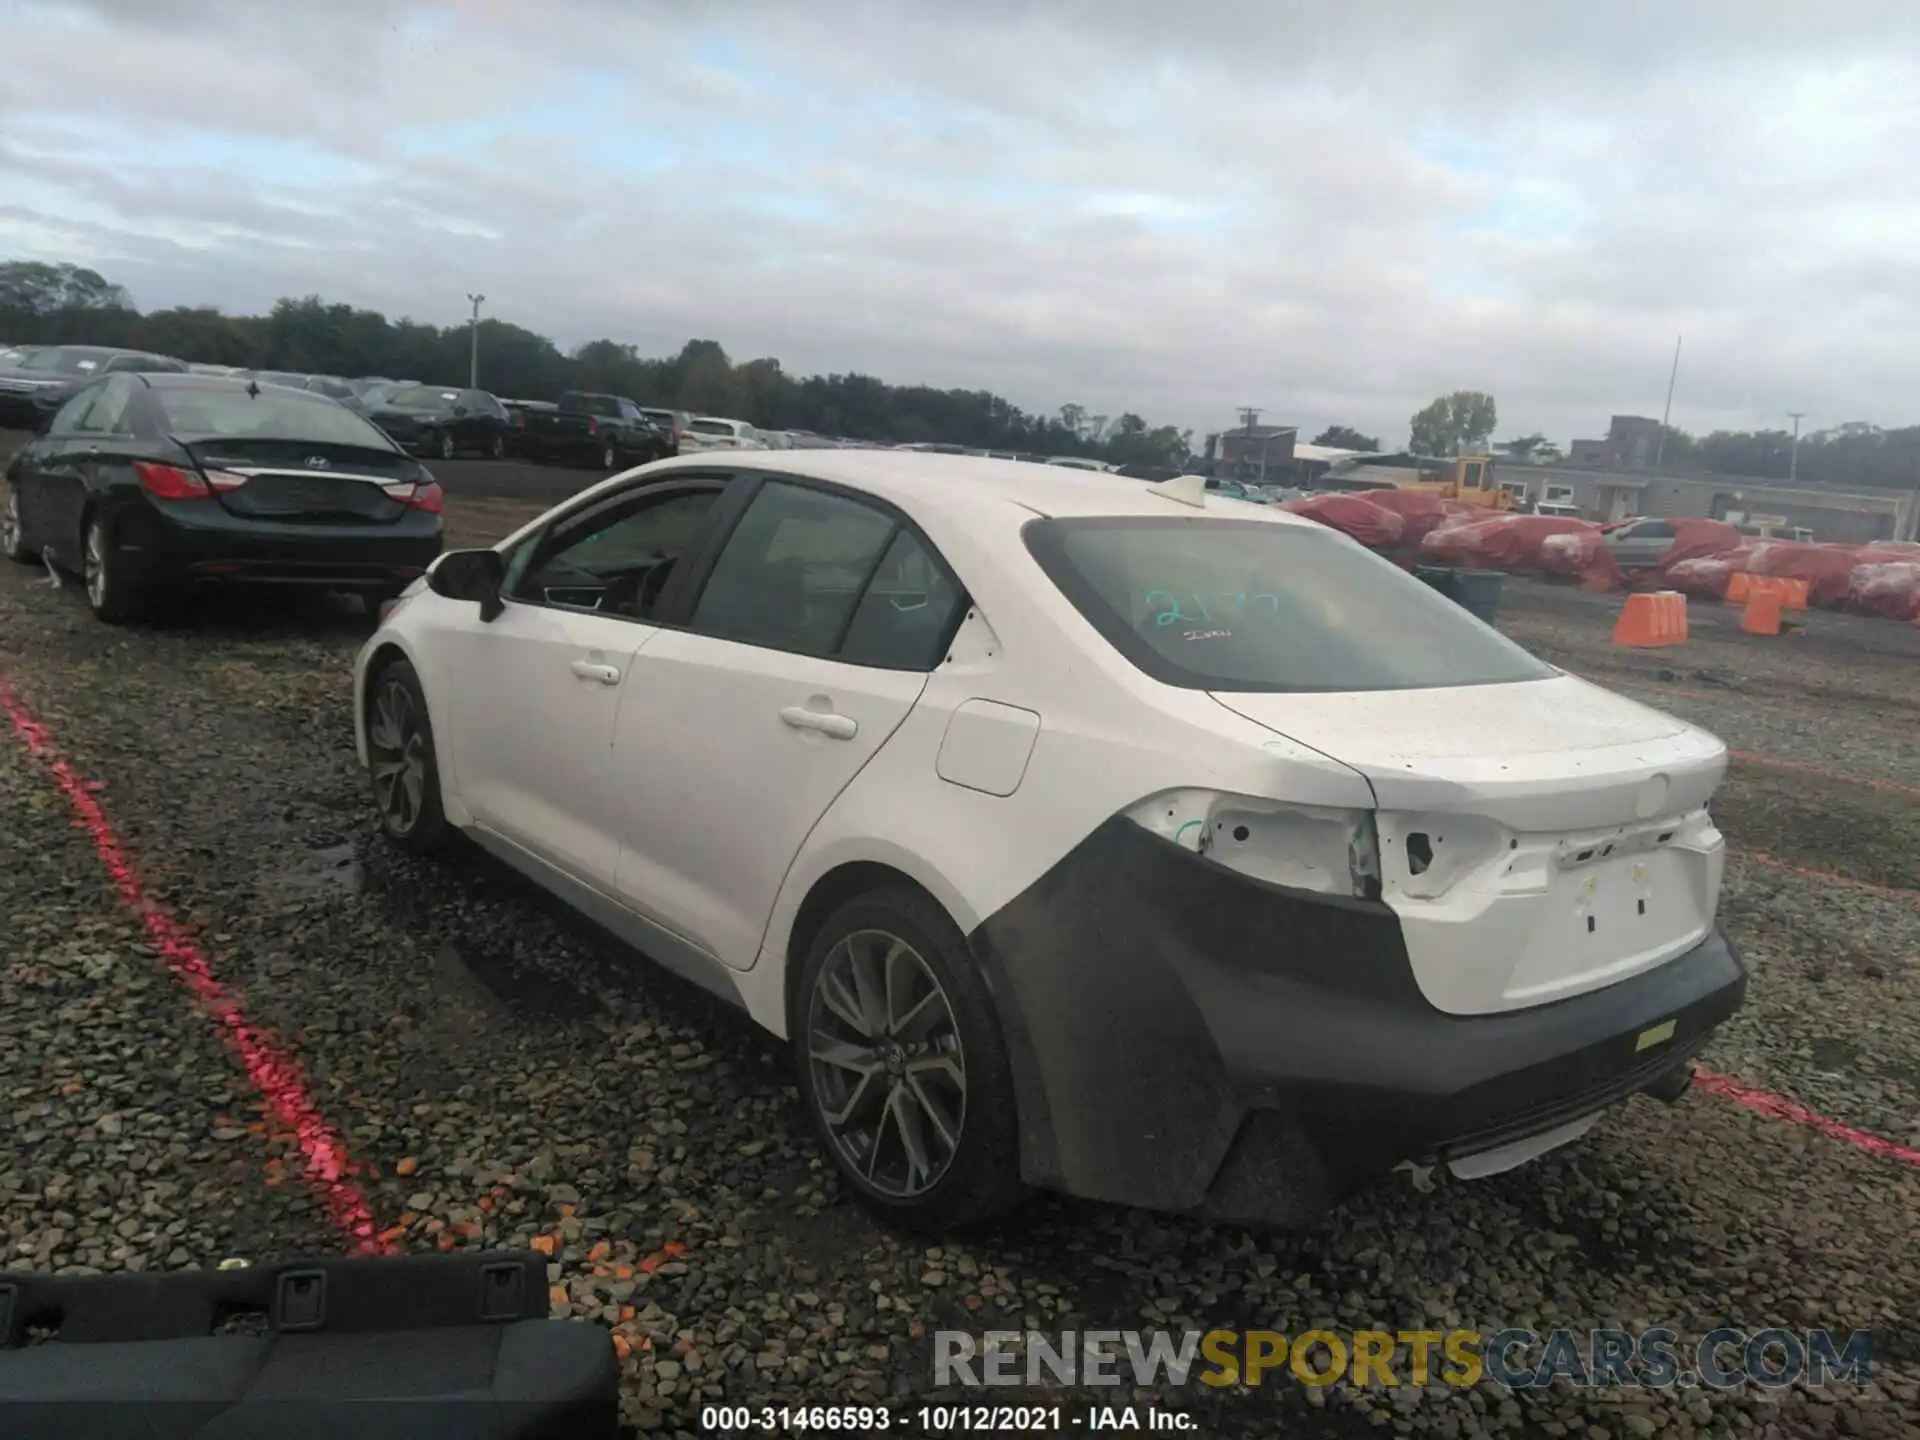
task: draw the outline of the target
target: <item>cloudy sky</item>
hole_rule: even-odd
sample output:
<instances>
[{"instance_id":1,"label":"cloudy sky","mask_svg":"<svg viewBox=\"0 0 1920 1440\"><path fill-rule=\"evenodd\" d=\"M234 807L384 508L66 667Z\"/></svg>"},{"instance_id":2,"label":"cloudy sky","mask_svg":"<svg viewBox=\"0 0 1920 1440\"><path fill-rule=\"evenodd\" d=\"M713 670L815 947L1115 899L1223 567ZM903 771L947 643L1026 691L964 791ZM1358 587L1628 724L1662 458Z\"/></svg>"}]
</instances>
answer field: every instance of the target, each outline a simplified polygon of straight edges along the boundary
<instances>
[{"instance_id":1,"label":"cloudy sky","mask_svg":"<svg viewBox=\"0 0 1920 1440\"><path fill-rule=\"evenodd\" d=\"M142 308L201 302L247 312L302 292L447 324L482 290L488 311L573 344L604 334L664 354L692 335L719 339L736 358L775 354L793 372L858 369L895 381L991 387L1033 410L1060 404L1217 429L1244 403L1311 430L1340 420L1404 443L1408 413L1442 389L1485 388L1498 398L1502 434L1596 435L1612 411L1659 414L1676 334L1686 335L1674 421L1694 431L1727 426L1920 421L1920 17L1909 0L1603 0L1182 0L330 0L12 0L0 97L0 256L82 260L130 286Z\"/></svg>"}]
</instances>

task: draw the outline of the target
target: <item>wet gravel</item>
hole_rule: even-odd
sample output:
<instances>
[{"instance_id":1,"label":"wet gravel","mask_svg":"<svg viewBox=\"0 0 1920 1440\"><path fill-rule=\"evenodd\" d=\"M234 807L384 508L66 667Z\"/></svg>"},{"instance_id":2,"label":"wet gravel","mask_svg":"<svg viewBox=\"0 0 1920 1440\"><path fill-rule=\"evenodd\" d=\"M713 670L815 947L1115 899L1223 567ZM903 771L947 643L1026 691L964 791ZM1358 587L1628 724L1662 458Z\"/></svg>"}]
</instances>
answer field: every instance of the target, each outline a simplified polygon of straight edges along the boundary
<instances>
[{"instance_id":1,"label":"wet gravel","mask_svg":"<svg viewBox=\"0 0 1920 1440\"><path fill-rule=\"evenodd\" d=\"M1693 1338L1719 1325L1873 1330L1876 1378L1864 1391L1466 1391L1299 1386L1053 1395L1057 1402L1149 1400L1196 1415L1199 1435L1920 1435L1920 1171L1701 1093L1672 1108L1639 1098L1538 1164L1476 1185L1382 1188L1299 1234L1267 1235L1043 1197L998 1230L939 1247L887 1233L840 1193L805 1127L783 1050L730 1011L634 957L478 853L416 862L377 841L352 756L347 670L368 623L348 606L206 604L165 629L114 631L90 622L77 595L36 586L34 572L0 567L0 671L95 793L153 894L190 926L253 1022L277 1033L364 1169L359 1180L386 1231L407 1250L535 1243L552 1254L553 1312L610 1328L623 1354L625 1418L640 1432L699 1434L702 1402L895 1403L931 1393L929 1332L943 1328L1481 1328L1667 1324ZM342 1245L296 1182L238 1067L154 956L44 769L0 727L0 1248L20 1267L168 1268ZM1890 1139L1920 1145L1920 929L1914 796L1741 762L1715 810L1739 854L1729 864L1724 921L1755 967L1750 1003L1704 1058L1709 1067ZM1911 661L1814 632L1765 643L1704 628L1685 650L1626 654L1606 646L1609 609L1516 584L1507 628L1552 660L1697 719L1753 753L1918 786ZM454 501L456 543L504 535L528 507Z\"/></svg>"}]
</instances>

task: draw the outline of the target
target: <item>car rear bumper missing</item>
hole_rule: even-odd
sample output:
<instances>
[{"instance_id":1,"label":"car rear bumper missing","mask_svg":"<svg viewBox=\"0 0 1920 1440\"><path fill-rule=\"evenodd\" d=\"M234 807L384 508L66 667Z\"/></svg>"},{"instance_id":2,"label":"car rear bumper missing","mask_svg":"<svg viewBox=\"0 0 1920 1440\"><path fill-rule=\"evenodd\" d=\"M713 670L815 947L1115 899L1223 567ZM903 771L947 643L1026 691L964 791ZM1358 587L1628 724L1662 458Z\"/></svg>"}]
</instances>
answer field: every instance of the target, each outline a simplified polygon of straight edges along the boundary
<instances>
[{"instance_id":1,"label":"car rear bumper missing","mask_svg":"<svg viewBox=\"0 0 1920 1440\"><path fill-rule=\"evenodd\" d=\"M1031 1181L1093 1198L1240 1221L1299 1221L1404 1161L1436 1165L1524 1146L1649 1088L1672 1091L1672 1077L1743 1000L1747 973L1735 949L1716 931L1672 961L1606 988L1527 1010L1463 1017L1435 1010L1415 983L1398 919L1383 905L1291 890L1252 880L1119 819L1110 822L970 937L1003 1012L1021 1115L1023 1170Z\"/></svg>"}]
</instances>

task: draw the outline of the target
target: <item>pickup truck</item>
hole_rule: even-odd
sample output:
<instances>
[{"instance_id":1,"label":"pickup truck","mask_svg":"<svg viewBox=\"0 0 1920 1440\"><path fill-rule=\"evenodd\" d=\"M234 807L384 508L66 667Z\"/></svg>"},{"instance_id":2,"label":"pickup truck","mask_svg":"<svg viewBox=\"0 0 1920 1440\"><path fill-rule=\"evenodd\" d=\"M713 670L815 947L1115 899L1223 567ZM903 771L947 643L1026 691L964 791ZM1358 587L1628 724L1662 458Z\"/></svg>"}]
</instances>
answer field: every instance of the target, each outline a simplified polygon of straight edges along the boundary
<instances>
[{"instance_id":1,"label":"pickup truck","mask_svg":"<svg viewBox=\"0 0 1920 1440\"><path fill-rule=\"evenodd\" d=\"M662 458L676 452L670 440L631 400L620 396L572 391L561 394L553 411L527 410L516 433L521 452L531 459L585 464L609 471Z\"/></svg>"}]
</instances>

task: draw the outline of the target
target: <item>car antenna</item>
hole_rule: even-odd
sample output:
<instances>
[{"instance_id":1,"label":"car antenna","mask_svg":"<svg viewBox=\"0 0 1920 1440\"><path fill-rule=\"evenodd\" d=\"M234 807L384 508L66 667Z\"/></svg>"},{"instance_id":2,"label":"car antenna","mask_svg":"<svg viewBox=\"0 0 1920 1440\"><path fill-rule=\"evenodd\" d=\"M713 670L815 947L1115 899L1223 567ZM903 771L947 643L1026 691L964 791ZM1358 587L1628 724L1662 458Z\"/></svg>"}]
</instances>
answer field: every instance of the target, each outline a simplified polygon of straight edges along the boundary
<instances>
[{"instance_id":1,"label":"car antenna","mask_svg":"<svg viewBox=\"0 0 1920 1440\"><path fill-rule=\"evenodd\" d=\"M1183 474L1166 481L1151 484L1147 487L1149 492L1166 499L1197 508L1205 508L1205 477L1197 474Z\"/></svg>"}]
</instances>

